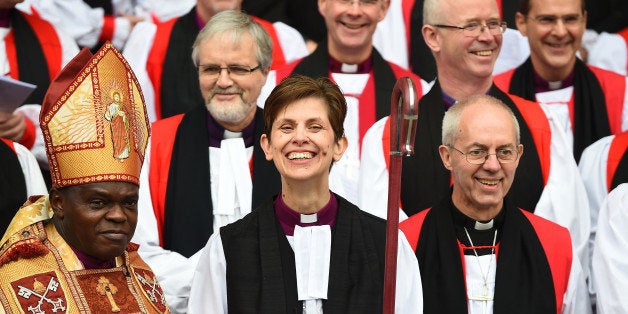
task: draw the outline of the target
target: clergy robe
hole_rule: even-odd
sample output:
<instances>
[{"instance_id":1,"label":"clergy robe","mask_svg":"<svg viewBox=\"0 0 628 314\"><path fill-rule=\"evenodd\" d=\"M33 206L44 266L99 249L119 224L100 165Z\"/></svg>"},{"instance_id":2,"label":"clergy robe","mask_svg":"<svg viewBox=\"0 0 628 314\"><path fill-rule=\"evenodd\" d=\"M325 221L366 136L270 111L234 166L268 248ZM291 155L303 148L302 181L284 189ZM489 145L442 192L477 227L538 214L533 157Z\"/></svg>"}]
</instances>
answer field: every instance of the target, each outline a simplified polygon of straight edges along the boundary
<instances>
[{"instance_id":1,"label":"clergy robe","mask_svg":"<svg viewBox=\"0 0 628 314\"><path fill-rule=\"evenodd\" d=\"M489 91L489 95L496 97L509 106L518 119L520 125L521 139L524 149L515 178L509 193L514 204L521 208L532 208L535 214L555 222L569 229L577 251L586 266L588 258L587 242L590 230L589 209L586 199L586 192L572 154L565 141L556 130L557 127L552 120L548 120L538 104L504 93L494 85ZM418 123L415 142L416 153L410 157L404 157L401 178L401 220L435 204L448 194L451 182L450 172L443 166L438 150L441 140L442 121L445 111L442 91L437 81L430 91L420 100ZM361 175L358 207L385 219L386 215L388 188L388 174L389 136L387 119L378 121L369 131L364 139L361 166Z\"/></svg>"},{"instance_id":2,"label":"clergy robe","mask_svg":"<svg viewBox=\"0 0 628 314\"><path fill-rule=\"evenodd\" d=\"M392 63L385 61L376 49L372 49L372 70L367 74L331 73L327 42L322 42L312 54L300 60L270 72L266 83L258 100L258 104L263 103L274 87L283 79L292 74L299 74L315 78L320 77L328 77L337 84L344 93L347 100L347 116L344 122L345 133L348 137L349 145L342 158L332 166L329 180L331 190L355 204L358 199L357 189L359 177L361 143L366 131L379 119L386 116L390 113L390 99L395 82L399 77L411 77L417 89L417 94L419 98L428 90L430 85L412 73ZM360 81L364 84L355 84Z\"/></svg>"},{"instance_id":3,"label":"clergy robe","mask_svg":"<svg viewBox=\"0 0 628 314\"><path fill-rule=\"evenodd\" d=\"M609 193L600 208L598 228L593 251L592 266L592 280L594 290L597 296L596 305L598 313L628 313L628 300L624 297L628 284L628 260L626 256L625 244L628 236L628 210L628 183L622 183Z\"/></svg>"},{"instance_id":4,"label":"clergy robe","mask_svg":"<svg viewBox=\"0 0 628 314\"><path fill-rule=\"evenodd\" d=\"M163 285L169 303L174 311L185 311L190 284L199 253L209 237L217 228L240 218L267 198L279 192L280 188L280 177L273 163L267 160L259 144L259 139L264 130L263 111L258 107L255 115L253 136L255 144L246 151L252 170L252 177L248 167L242 170L246 175L236 178L237 188L243 188L245 184L252 184L252 194L226 200L219 198L228 196L218 194L222 180L218 175L220 166L215 156L221 154L221 149L209 147L208 124L208 113L205 107L199 107L184 115L179 115L152 123L152 134L140 176L140 186L138 206L138 223L133 241L141 244L140 254L155 271ZM220 201L231 204L232 214L227 216L215 211ZM247 196L251 198L248 207L244 206Z\"/></svg>"},{"instance_id":5,"label":"clergy robe","mask_svg":"<svg viewBox=\"0 0 628 314\"><path fill-rule=\"evenodd\" d=\"M126 313L169 313L161 288L151 269L137 253L138 245L130 242L123 254L115 258L115 267L103 269L87 269L74 251L61 236L50 219L53 213L47 195L37 198L33 198L33 203L22 208L0 242L0 313L35 313L37 308L44 313L58 312L63 313L94 313L106 311Z\"/></svg>"},{"instance_id":6,"label":"clergy robe","mask_svg":"<svg viewBox=\"0 0 628 314\"><path fill-rule=\"evenodd\" d=\"M191 58L193 44L200 30L195 7L187 14L156 25L144 22L136 25L125 47L124 54L135 73L142 88L150 121L153 121L189 111L189 110L205 103L202 97L198 80L198 71ZM273 42L273 68L298 59L308 54L305 42L300 34L294 29L287 25L280 22L273 23L253 17L269 34Z\"/></svg>"},{"instance_id":7,"label":"clergy robe","mask_svg":"<svg viewBox=\"0 0 628 314\"><path fill-rule=\"evenodd\" d=\"M63 66L69 62L79 51L77 45L70 37L59 31L51 24L33 14L15 9L11 9L10 14L10 28L0 27L0 75L8 75L14 79L37 85L35 90L16 111L25 116L26 128L25 133L19 143L30 149L42 166L47 168L47 158L42 134L39 125L39 115L40 105L51 80L55 78Z\"/></svg>"},{"instance_id":8,"label":"clergy robe","mask_svg":"<svg viewBox=\"0 0 628 314\"><path fill-rule=\"evenodd\" d=\"M592 213L596 212L602 202L608 193L622 183L628 182L628 131L617 135L611 135L603 138L586 148L583 153L579 168L586 187Z\"/></svg>"},{"instance_id":9,"label":"clergy robe","mask_svg":"<svg viewBox=\"0 0 628 314\"><path fill-rule=\"evenodd\" d=\"M590 44L584 43L583 44L587 50L587 63L590 65L618 73L624 75L628 75L628 27L616 33L601 32Z\"/></svg>"},{"instance_id":10,"label":"clergy robe","mask_svg":"<svg viewBox=\"0 0 628 314\"><path fill-rule=\"evenodd\" d=\"M0 167L0 233L4 233L9 224L18 210L24 203L29 195L42 195L47 193L46 186L34 156L23 146L6 139L0 137L0 160L2 160Z\"/></svg>"},{"instance_id":11,"label":"clergy robe","mask_svg":"<svg viewBox=\"0 0 628 314\"><path fill-rule=\"evenodd\" d=\"M294 253L275 213L273 201L269 200L258 209L237 222L224 227L209 239L195 273L189 307L189 313L301 313L302 306L298 300ZM382 313L385 242L385 221L362 211L346 200L336 195L338 202L338 211L332 228L331 251L327 300L323 300L323 313ZM416 261L406 240L400 232L398 248L398 263L396 297L396 313L422 313L422 301L420 282Z\"/></svg>"},{"instance_id":12,"label":"clergy robe","mask_svg":"<svg viewBox=\"0 0 628 314\"><path fill-rule=\"evenodd\" d=\"M590 313L591 309L584 276L577 257L574 253L568 230L552 222L510 205L506 198L503 224L497 228L501 235L496 251L496 266L494 282L493 313ZM424 313L467 313L467 297L465 282L469 275L464 261L463 246L457 238L454 229L452 214L455 209L450 196L440 201L433 207L412 216L400 224L400 228L415 251L421 272L424 295Z\"/></svg>"},{"instance_id":13,"label":"clergy robe","mask_svg":"<svg viewBox=\"0 0 628 314\"><path fill-rule=\"evenodd\" d=\"M573 134L573 151L576 161L579 161L582 152L586 147L602 137L612 134L616 134L628 128L628 88L626 88L627 78L616 73L586 65L577 58L574 70L574 81L573 90L565 96L549 94L542 98L540 93L535 94L534 77L534 71L530 58L524 64L514 69L495 76L495 84L502 89L529 100L538 101L543 104L544 109L548 115L562 124L567 135ZM553 102L567 103L568 114L561 114L559 109L554 108Z\"/></svg>"},{"instance_id":14,"label":"clergy robe","mask_svg":"<svg viewBox=\"0 0 628 314\"><path fill-rule=\"evenodd\" d=\"M586 189L591 215L591 230L589 242L591 254L595 251L596 235L598 231L598 224L604 224L608 226L609 222L601 221L601 208L603 203L607 197L609 192L623 183L628 182L628 131L617 135L611 135L603 138L597 141L585 149L582 156L581 161L578 166Z\"/></svg>"}]
</instances>

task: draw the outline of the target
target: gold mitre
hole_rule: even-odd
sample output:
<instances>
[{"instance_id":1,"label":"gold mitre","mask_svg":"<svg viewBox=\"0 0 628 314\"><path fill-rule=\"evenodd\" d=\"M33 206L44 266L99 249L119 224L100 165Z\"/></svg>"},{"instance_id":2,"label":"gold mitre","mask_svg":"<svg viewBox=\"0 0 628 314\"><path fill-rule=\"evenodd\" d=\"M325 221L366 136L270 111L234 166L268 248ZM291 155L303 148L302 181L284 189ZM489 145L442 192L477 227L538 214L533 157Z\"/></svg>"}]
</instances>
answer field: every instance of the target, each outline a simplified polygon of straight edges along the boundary
<instances>
[{"instance_id":1,"label":"gold mitre","mask_svg":"<svg viewBox=\"0 0 628 314\"><path fill-rule=\"evenodd\" d=\"M61 187L107 181L122 181L139 184L139 175L150 130L147 113L139 84L129 65L120 52L108 42L93 56L88 49L83 49L71 62L66 65L59 75L50 85L42 104L40 120L48 157L53 187Z\"/></svg>"}]
</instances>

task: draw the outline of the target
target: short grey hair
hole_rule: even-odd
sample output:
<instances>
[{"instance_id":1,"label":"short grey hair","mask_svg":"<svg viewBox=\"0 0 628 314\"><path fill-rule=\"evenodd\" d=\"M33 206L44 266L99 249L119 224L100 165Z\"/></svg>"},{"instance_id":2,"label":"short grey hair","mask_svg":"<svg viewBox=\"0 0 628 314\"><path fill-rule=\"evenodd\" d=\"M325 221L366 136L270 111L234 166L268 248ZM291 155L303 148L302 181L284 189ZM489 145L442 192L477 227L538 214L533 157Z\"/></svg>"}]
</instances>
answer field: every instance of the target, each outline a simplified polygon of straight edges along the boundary
<instances>
[{"instance_id":1,"label":"short grey hair","mask_svg":"<svg viewBox=\"0 0 628 314\"><path fill-rule=\"evenodd\" d=\"M218 13L212 17L198 34L192 48L192 59L195 66L199 67L200 50L199 45L212 37L221 34L231 34L233 42L238 42L244 33L248 32L255 42L257 49L256 58L262 70L268 70L272 62L272 40L268 34L261 25L253 20L249 15L239 11L231 10L227 10Z\"/></svg>"},{"instance_id":2,"label":"short grey hair","mask_svg":"<svg viewBox=\"0 0 628 314\"><path fill-rule=\"evenodd\" d=\"M441 6L442 0L425 0L423 6L423 24L433 24L442 23L442 13Z\"/></svg>"},{"instance_id":3,"label":"short grey hair","mask_svg":"<svg viewBox=\"0 0 628 314\"><path fill-rule=\"evenodd\" d=\"M492 106L495 110L502 109L508 112L513 122L516 138L516 145L520 144L520 128L519 123L511 108L506 105L500 100L494 97L483 94L478 95L474 95L456 102L450 109L445 112L442 124L442 144L446 146L453 146L457 136L461 115L464 109L474 104L481 103Z\"/></svg>"}]
</instances>

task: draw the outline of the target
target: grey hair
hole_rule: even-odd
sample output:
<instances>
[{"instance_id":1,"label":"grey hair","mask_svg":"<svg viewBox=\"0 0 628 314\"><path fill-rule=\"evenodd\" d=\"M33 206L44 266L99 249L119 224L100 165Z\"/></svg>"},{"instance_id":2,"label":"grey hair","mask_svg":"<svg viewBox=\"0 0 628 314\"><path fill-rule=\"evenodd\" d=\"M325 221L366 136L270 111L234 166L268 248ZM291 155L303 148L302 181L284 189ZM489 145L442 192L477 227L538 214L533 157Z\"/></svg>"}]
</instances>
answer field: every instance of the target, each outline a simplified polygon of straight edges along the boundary
<instances>
[{"instance_id":1,"label":"grey hair","mask_svg":"<svg viewBox=\"0 0 628 314\"><path fill-rule=\"evenodd\" d=\"M442 0L425 0L423 6L423 24L432 24L441 23L442 16L441 4Z\"/></svg>"},{"instance_id":2,"label":"grey hair","mask_svg":"<svg viewBox=\"0 0 628 314\"><path fill-rule=\"evenodd\" d=\"M520 128L518 120L511 109L500 100L491 96L483 94L479 94L468 97L457 102L448 110L445 113L442 124L442 144L448 146L453 146L457 136L461 115L464 109L474 104L480 103L492 106L495 109L502 109L508 112L513 122L516 138L516 145L520 144Z\"/></svg>"},{"instance_id":3,"label":"grey hair","mask_svg":"<svg viewBox=\"0 0 628 314\"><path fill-rule=\"evenodd\" d=\"M208 39L221 34L231 34L233 42L238 42L246 31L251 35L257 47L256 58L262 70L268 70L272 62L272 41L270 37L263 27L252 19L249 15L239 11L231 10L227 10L218 13L212 17L198 34L192 48L192 59L195 66L199 67L200 50L199 46Z\"/></svg>"}]
</instances>

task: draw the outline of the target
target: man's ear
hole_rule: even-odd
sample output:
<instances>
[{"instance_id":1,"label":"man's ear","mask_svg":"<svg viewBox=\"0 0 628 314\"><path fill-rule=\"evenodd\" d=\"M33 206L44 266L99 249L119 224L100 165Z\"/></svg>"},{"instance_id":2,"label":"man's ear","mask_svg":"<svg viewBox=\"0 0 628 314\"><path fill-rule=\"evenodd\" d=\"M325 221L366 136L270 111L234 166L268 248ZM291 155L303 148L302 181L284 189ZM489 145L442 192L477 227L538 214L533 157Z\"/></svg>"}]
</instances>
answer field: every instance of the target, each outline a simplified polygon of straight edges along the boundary
<instances>
[{"instance_id":1,"label":"man's ear","mask_svg":"<svg viewBox=\"0 0 628 314\"><path fill-rule=\"evenodd\" d=\"M444 145L440 145L439 148L439 154L443 163L444 167L449 170L452 170L451 161L451 155L450 151L448 147Z\"/></svg>"},{"instance_id":2,"label":"man's ear","mask_svg":"<svg viewBox=\"0 0 628 314\"><path fill-rule=\"evenodd\" d=\"M441 44L438 35L434 26L428 24L424 24L421 31L425 42L426 44L433 53L435 52L439 52L441 47Z\"/></svg>"},{"instance_id":3,"label":"man's ear","mask_svg":"<svg viewBox=\"0 0 628 314\"><path fill-rule=\"evenodd\" d=\"M59 218L63 218L64 216L64 212L63 210L65 197L60 191L55 188L52 188L49 193L49 200L52 210L53 208L54 216L55 216Z\"/></svg>"},{"instance_id":4,"label":"man's ear","mask_svg":"<svg viewBox=\"0 0 628 314\"><path fill-rule=\"evenodd\" d=\"M519 12L517 12L515 16L515 20L516 26L519 31L523 36L527 36L527 23L526 16L525 16Z\"/></svg>"},{"instance_id":5,"label":"man's ear","mask_svg":"<svg viewBox=\"0 0 628 314\"><path fill-rule=\"evenodd\" d=\"M260 145L264 152L266 160L271 161L273 158L272 151L270 146L270 142L266 134L262 134L260 140Z\"/></svg>"}]
</instances>

